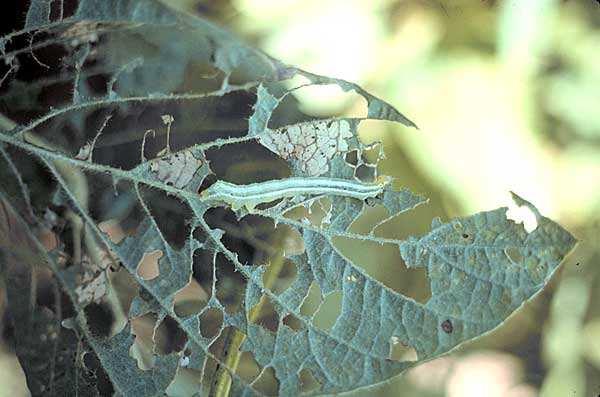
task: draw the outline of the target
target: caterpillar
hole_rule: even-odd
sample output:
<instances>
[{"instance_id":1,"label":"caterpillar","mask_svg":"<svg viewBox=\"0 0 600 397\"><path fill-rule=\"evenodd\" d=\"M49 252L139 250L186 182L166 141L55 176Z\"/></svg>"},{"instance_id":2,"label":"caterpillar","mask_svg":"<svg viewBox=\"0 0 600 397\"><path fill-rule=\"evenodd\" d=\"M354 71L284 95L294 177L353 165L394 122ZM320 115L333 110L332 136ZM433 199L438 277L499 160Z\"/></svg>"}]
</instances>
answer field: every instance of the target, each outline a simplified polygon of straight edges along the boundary
<instances>
[{"instance_id":1,"label":"caterpillar","mask_svg":"<svg viewBox=\"0 0 600 397\"><path fill-rule=\"evenodd\" d=\"M364 183L352 180L322 177L294 177L278 180L271 180L263 182L240 185L219 180L201 193L201 198L207 201L223 202L231 206L236 211L244 206L250 214L258 204L267 203L280 199L308 195L330 195L350 197L355 199L364 200L378 196L391 181L391 177L381 176L373 183Z\"/></svg>"}]
</instances>

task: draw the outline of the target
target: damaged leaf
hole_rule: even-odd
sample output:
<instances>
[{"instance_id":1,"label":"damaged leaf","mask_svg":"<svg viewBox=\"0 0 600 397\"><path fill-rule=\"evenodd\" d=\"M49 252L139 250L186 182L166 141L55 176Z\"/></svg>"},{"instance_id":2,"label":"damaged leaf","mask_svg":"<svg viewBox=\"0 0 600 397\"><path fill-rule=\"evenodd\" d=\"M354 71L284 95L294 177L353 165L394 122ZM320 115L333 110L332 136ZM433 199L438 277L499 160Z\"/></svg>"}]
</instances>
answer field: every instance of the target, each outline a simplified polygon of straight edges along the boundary
<instances>
[{"instance_id":1,"label":"damaged leaf","mask_svg":"<svg viewBox=\"0 0 600 397\"><path fill-rule=\"evenodd\" d=\"M198 170L202 166L202 162L195 157L190 151L182 151L171 155L150 161L150 170L155 173L156 179L168 185L171 185L177 188L183 188L189 184Z\"/></svg>"},{"instance_id":2,"label":"damaged leaf","mask_svg":"<svg viewBox=\"0 0 600 397\"><path fill-rule=\"evenodd\" d=\"M318 176L328 172L331 159L336 155L346 153L349 148L347 139L355 137L347 120L335 120L328 122L324 121L302 124L298 124L276 130L265 130L259 137L259 142L270 150L291 163L299 164L298 169L310 176Z\"/></svg>"},{"instance_id":3,"label":"damaged leaf","mask_svg":"<svg viewBox=\"0 0 600 397\"><path fill-rule=\"evenodd\" d=\"M180 387L198 395L332 395L383 382L500 326L511 313L541 291L577 241L553 220L543 217L531 204L515 196L518 205L526 205L537 215L537 228L531 232L506 217L506 209L498 209L443 223L434 219L431 233L405 239L379 237L379 227L428 201L407 188L395 188L391 178L379 174L380 145L361 143L356 130L364 119L387 120L415 128L415 124L392 106L351 82L320 76L286 65L241 42L205 20L179 13L157 0L80 0L73 15L58 21L48 7L59 2L32 1L24 31L44 32L31 48L62 47L56 73L35 83L43 86L53 79L69 87L68 100L37 118L0 130L0 144L26 157L28 162L12 162L12 156L2 155L13 175L2 179L2 203L29 201L27 183L42 173L34 192L53 222L8 211L0 242L6 282L24 272L20 284L9 285L8 299L31 329L45 328L53 344L44 344L39 360L30 353L39 343L28 332L17 350L33 395L41 395L47 386L69 394L101 395L102 382L110 391L125 396L161 396ZM339 238L396 247L408 268L426 268L433 296L423 303L385 287L339 249ZM308 85L334 84L367 100L367 117L319 119L299 113L285 84L297 76L308 80ZM32 268L42 267L54 282L57 296L69 302L70 317L30 304ZM340 312L325 328L318 325L315 313L306 314L304 304L314 296L320 307L328 299L339 299ZM371 208L382 209L383 218L359 234L352 227ZM50 251L33 231L49 223L58 241ZM124 233L122 239L112 239L99 225L110 218ZM7 115L23 117L18 108L25 101L11 84L11 94L22 99L19 105L7 105ZM22 270L9 255L33 251ZM393 354L396 345L416 352L416 358ZM64 368L68 381L56 381L56 368Z\"/></svg>"}]
</instances>

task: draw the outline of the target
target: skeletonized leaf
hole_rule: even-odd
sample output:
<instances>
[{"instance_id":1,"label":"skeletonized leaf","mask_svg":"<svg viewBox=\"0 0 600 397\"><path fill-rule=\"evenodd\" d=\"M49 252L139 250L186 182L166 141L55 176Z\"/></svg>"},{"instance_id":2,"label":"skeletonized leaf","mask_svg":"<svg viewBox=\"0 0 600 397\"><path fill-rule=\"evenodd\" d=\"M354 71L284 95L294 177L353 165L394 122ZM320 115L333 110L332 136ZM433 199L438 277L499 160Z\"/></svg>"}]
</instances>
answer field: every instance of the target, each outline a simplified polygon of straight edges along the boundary
<instances>
[{"instance_id":1,"label":"skeletonized leaf","mask_svg":"<svg viewBox=\"0 0 600 397\"><path fill-rule=\"evenodd\" d=\"M348 121L344 120L326 122L322 121L311 123L295 125L276 130L266 130L259 137L260 143L284 159L293 162L297 162L301 170L309 176L316 176L321 175L329 171L329 163L336 154L348 152L349 146L346 139L354 137Z\"/></svg>"},{"instance_id":2,"label":"skeletonized leaf","mask_svg":"<svg viewBox=\"0 0 600 397\"><path fill-rule=\"evenodd\" d=\"M570 234L517 196L517 204L529 206L537 215L538 227L530 233L507 218L503 208L444 223L436 219L428 235L401 240L376 236L379 225L428 201L405 188L395 189L377 171L382 152L371 162L364 160L373 147L360 141L356 130L364 119L388 120L415 127L400 111L351 82L316 75L284 64L245 45L209 22L176 12L158 0L80 0L74 17L50 28L37 9L46 3L37 1L30 7L31 25L47 33L49 40L38 45L61 44L67 53L64 71L78 96L30 123L0 134L1 143L22 151L45 166L59 186L53 203L69 214L70 235L63 230L60 237L85 255L64 254L65 267L49 266L73 304L77 319L70 327L100 363L116 392L124 396L161 395L191 373L197 394L265 395L274 390L281 395L335 394L380 383L422 362L447 353L456 346L492 330L543 288L576 241ZM433 296L422 304L386 287L341 252L336 245L337 238L397 246L408 268L426 267ZM284 98L293 92L280 83L301 76L312 84L331 84L357 93L367 101L367 117L315 119L297 113L284 117ZM107 299L101 292L102 282L73 258L91 258L99 252L110 252L130 283L123 323L117 330L101 314ZM89 141L87 123L105 111L115 115L102 129L102 145L85 147L78 156L31 136L69 131L84 142ZM330 329L323 329L301 308L315 288L319 302L338 295L342 308ZM354 233L350 227L372 206L382 206L388 215L365 234ZM114 242L97 224L116 212L129 234L121 242ZM213 200L203 194L215 180L240 182L234 196ZM392 349L400 343L417 351L416 361L392 359ZM104 90L94 93L81 82L99 73L108 81ZM202 292L188 307L177 300L191 285L199 285ZM281 253L276 239L297 238L293 252ZM51 370L25 370L29 379L51 377ZM143 321L151 335L143 350L138 323ZM146 277L140 267L151 259L156 262L153 277ZM256 364L258 373L248 377L239 361ZM300 375L309 373L317 387L306 391ZM279 283L287 265L294 275L283 289ZM241 198L253 204L246 214L235 210ZM148 137L144 131L158 131L166 129L166 137ZM267 178L272 195L258 190ZM66 169L81 171L81 178L72 179ZM178 135L171 134L170 126L176 118ZM272 374L272 391L264 385ZM146 160L145 153L155 153L157 157ZM361 196L363 187L375 193ZM12 299L24 299L14 289ZM81 196L81 191L92 192L90 198ZM314 186L311 192L298 187Z\"/></svg>"},{"instance_id":3,"label":"skeletonized leaf","mask_svg":"<svg viewBox=\"0 0 600 397\"><path fill-rule=\"evenodd\" d=\"M182 188L188 185L202 165L202 162L194 157L192 153L188 151L183 151L151 161L150 166L150 170L156 174L156 178L160 181L178 188Z\"/></svg>"}]
</instances>

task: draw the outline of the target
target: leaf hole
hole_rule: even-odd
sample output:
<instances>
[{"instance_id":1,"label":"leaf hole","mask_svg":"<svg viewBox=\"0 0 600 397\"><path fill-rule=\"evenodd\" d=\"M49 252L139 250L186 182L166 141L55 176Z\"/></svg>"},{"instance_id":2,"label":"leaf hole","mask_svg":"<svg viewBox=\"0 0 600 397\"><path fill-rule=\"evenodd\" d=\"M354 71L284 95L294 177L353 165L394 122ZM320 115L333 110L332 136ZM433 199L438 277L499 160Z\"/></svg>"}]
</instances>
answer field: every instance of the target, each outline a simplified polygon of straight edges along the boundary
<instances>
[{"instance_id":1,"label":"leaf hole","mask_svg":"<svg viewBox=\"0 0 600 397\"><path fill-rule=\"evenodd\" d=\"M60 2L56 1L56 2L53 1L49 3L50 8L49 21L54 22L60 18L67 18L73 15L75 11L75 7L74 2ZM61 13L61 8L62 10L62 16Z\"/></svg>"},{"instance_id":2,"label":"leaf hole","mask_svg":"<svg viewBox=\"0 0 600 397\"><path fill-rule=\"evenodd\" d=\"M176 293L174 297L174 310L177 316L184 318L201 312L206 305L210 297L209 295L195 279L192 279L187 285Z\"/></svg>"},{"instance_id":3,"label":"leaf hole","mask_svg":"<svg viewBox=\"0 0 600 397\"><path fill-rule=\"evenodd\" d=\"M134 341L129 350L129 355L137 361L138 368L142 370L148 370L152 368L154 364L154 340L153 342L154 329L157 320L157 316L151 313L131 319L131 333L135 336Z\"/></svg>"},{"instance_id":4,"label":"leaf hole","mask_svg":"<svg viewBox=\"0 0 600 397\"><path fill-rule=\"evenodd\" d=\"M284 231L283 235L284 235L282 243L283 257L289 257L302 254L305 249L304 245L304 241L299 231L292 227L285 225L278 225L274 233L279 233L280 230Z\"/></svg>"},{"instance_id":5,"label":"leaf hole","mask_svg":"<svg viewBox=\"0 0 600 397\"><path fill-rule=\"evenodd\" d=\"M246 281L244 277L233 265L223 254L219 253L216 258L214 266L216 266L216 284L215 288L216 292L216 296L219 301L224 306L226 313L233 314L239 312L245 295L246 285Z\"/></svg>"},{"instance_id":6,"label":"leaf hole","mask_svg":"<svg viewBox=\"0 0 600 397\"><path fill-rule=\"evenodd\" d=\"M289 314L284 317L282 323L291 329L295 331L300 331L304 329L304 325L302 321L300 321L297 317L292 314Z\"/></svg>"},{"instance_id":7,"label":"leaf hole","mask_svg":"<svg viewBox=\"0 0 600 397\"><path fill-rule=\"evenodd\" d=\"M365 118L367 115L367 101L360 95L353 90L345 91L337 84L310 84L304 76L297 76L285 82L288 88L302 87L294 90L292 94L298 101L299 107L301 112L314 117L323 117L335 114L341 117L354 117ZM280 106L273 115L279 114L285 110L286 106Z\"/></svg>"},{"instance_id":8,"label":"leaf hole","mask_svg":"<svg viewBox=\"0 0 600 397\"><path fill-rule=\"evenodd\" d=\"M162 259L163 253L161 250L153 250L155 251L145 252L137 267L137 275L142 279L147 281L152 280L159 276L159 267L158 262L161 257Z\"/></svg>"},{"instance_id":9,"label":"leaf hole","mask_svg":"<svg viewBox=\"0 0 600 397\"><path fill-rule=\"evenodd\" d=\"M99 360L95 354L91 352L84 352L82 356L82 360L81 360L84 367L87 371L95 372L100 366L101 365Z\"/></svg>"},{"instance_id":10,"label":"leaf hole","mask_svg":"<svg viewBox=\"0 0 600 397\"><path fill-rule=\"evenodd\" d=\"M321 290L317 282L313 281L310 286L301 306L300 311L301 314L308 317L312 317L317 311L322 300L322 295Z\"/></svg>"},{"instance_id":11,"label":"leaf hole","mask_svg":"<svg viewBox=\"0 0 600 397\"><path fill-rule=\"evenodd\" d=\"M227 210L221 218L213 222L215 228L216 227L226 232L221 240L227 249L237 254L239 262L243 264L256 264L263 262L262 258L272 256L275 250L274 246L279 247L279 244L273 242L279 235L274 233L273 222L267 218L250 215L246 216L241 219L237 219L233 212Z\"/></svg>"},{"instance_id":12,"label":"leaf hole","mask_svg":"<svg viewBox=\"0 0 600 397\"><path fill-rule=\"evenodd\" d=\"M365 183L370 183L374 181L377 175L377 167L363 164L358 166L355 170L355 177L361 181Z\"/></svg>"},{"instance_id":13,"label":"leaf hole","mask_svg":"<svg viewBox=\"0 0 600 397\"><path fill-rule=\"evenodd\" d=\"M349 165L354 167L358 165L359 153L359 151L355 149L350 151L345 154L345 162Z\"/></svg>"},{"instance_id":14,"label":"leaf hole","mask_svg":"<svg viewBox=\"0 0 600 397\"><path fill-rule=\"evenodd\" d=\"M233 183L240 184L245 184L264 181L272 179L281 179L289 176L289 165L277 154L268 149L258 142L244 142L244 143L228 145L218 148L212 148L206 151L206 157L211 169L216 177L209 175L210 181L222 180Z\"/></svg>"},{"instance_id":15,"label":"leaf hole","mask_svg":"<svg viewBox=\"0 0 600 397\"><path fill-rule=\"evenodd\" d=\"M258 377L254 381L252 385L260 392L268 396L274 396L278 395L279 383L276 377L273 367L268 366L263 369Z\"/></svg>"},{"instance_id":16,"label":"leaf hole","mask_svg":"<svg viewBox=\"0 0 600 397\"><path fill-rule=\"evenodd\" d=\"M113 395L114 389L112 384L101 363L96 354L91 351L83 352L80 362L83 369L87 371L88 375L96 380L96 387L101 396L108 395ZM77 366L80 363L76 363Z\"/></svg>"},{"instance_id":17,"label":"leaf hole","mask_svg":"<svg viewBox=\"0 0 600 397\"><path fill-rule=\"evenodd\" d=\"M425 303L432 297L430 283L427 273L427 269L423 267L410 269L406 267L397 247L391 244L382 245L376 242L360 241L354 239L337 237L333 239L334 245L340 253L369 275L394 291L409 297L420 303ZM355 226L361 233L363 228L368 229L371 222L365 221L364 225L360 219L361 224ZM375 210L373 214L374 217L378 215Z\"/></svg>"},{"instance_id":18,"label":"leaf hole","mask_svg":"<svg viewBox=\"0 0 600 397\"><path fill-rule=\"evenodd\" d=\"M506 218L518 224L522 224L526 232L531 233L537 228L538 224L536 215L532 209L525 205L519 206L511 200L510 202L508 211L506 213Z\"/></svg>"},{"instance_id":19,"label":"leaf hole","mask_svg":"<svg viewBox=\"0 0 600 397\"><path fill-rule=\"evenodd\" d=\"M285 213L286 218L298 221L308 225L312 225L318 227L325 223L326 224L330 222L331 208L331 201L329 197L324 197L320 198L309 198L300 205L294 207Z\"/></svg>"},{"instance_id":20,"label":"leaf hole","mask_svg":"<svg viewBox=\"0 0 600 397\"><path fill-rule=\"evenodd\" d=\"M382 146L380 142L376 142L367 146L362 150L361 155L361 162L367 165L372 167L376 167L379 162L382 158L383 152Z\"/></svg>"},{"instance_id":21,"label":"leaf hole","mask_svg":"<svg viewBox=\"0 0 600 397\"><path fill-rule=\"evenodd\" d=\"M245 351L241 353L240 360L239 364L236 370L236 374L246 381L246 383L250 383L258 377L260 373L260 367L256 361L253 354L249 351Z\"/></svg>"},{"instance_id":22,"label":"leaf hole","mask_svg":"<svg viewBox=\"0 0 600 397\"><path fill-rule=\"evenodd\" d=\"M221 330L223 323L223 313L220 309L214 308L209 308L199 315L199 329L202 336L209 339L213 339L218 335Z\"/></svg>"},{"instance_id":23,"label":"leaf hole","mask_svg":"<svg viewBox=\"0 0 600 397\"><path fill-rule=\"evenodd\" d=\"M114 219L109 219L98 224L98 228L107 235L111 242L118 244L127 236L125 232L121 226L118 220Z\"/></svg>"},{"instance_id":24,"label":"leaf hole","mask_svg":"<svg viewBox=\"0 0 600 397\"><path fill-rule=\"evenodd\" d=\"M259 325L268 330L276 334L279 324L279 317L270 299L263 295L260 300L258 304L253 308L251 312L254 318L250 320L253 323Z\"/></svg>"},{"instance_id":25,"label":"leaf hole","mask_svg":"<svg viewBox=\"0 0 600 397\"><path fill-rule=\"evenodd\" d=\"M187 342L187 336L184 331L180 328L175 320L171 317L167 315L155 331L155 351L162 355L167 355L175 352L179 352L183 350Z\"/></svg>"},{"instance_id":26,"label":"leaf hole","mask_svg":"<svg viewBox=\"0 0 600 397\"><path fill-rule=\"evenodd\" d=\"M92 334L100 338L105 338L110 336L114 319L114 315L110 308L105 304L100 304L93 302L84 307L84 311L87 324L89 329Z\"/></svg>"},{"instance_id":27,"label":"leaf hole","mask_svg":"<svg viewBox=\"0 0 600 397\"><path fill-rule=\"evenodd\" d=\"M406 343L396 336L392 336L390 339L390 350L389 359L396 361L415 361L418 359L416 351L413 347Z\"/></svg>"},{"instance_id":28,"label":"leaf hole","mask_svg":"<svg viewBox=\"0 0 600 397\"><path fill-rule=\"evenodd\" d=\"M291 286L297 275L296 265L291 260L283 258L274 258L274 261L270 263L262 277L263 285L268 286L271 284L270 290L274 293L279 295Z\"/></svg>"},{"instance_id":29,"label":"leaf hole","mask_svg":"<svg viewBox=\"0 0 600 397\"><path fill-rule=\"evenodd\" d=\"M175 397L192 396L197 395L201 387L202 371L188 368L184 368L180 366L171 382L165 390L165 394L169 397Z\"/></svg>"},{"instance_id":30,"label":"leaf hole","mask_svg":"<svg viewBox=\"0 0 600 397\"><path fill-rule=\"evenodd\" d=\"M163 191L153 190L147 187L140 187L141 194L151 212L152 216L165 240L174 248L178 250L182 249L190 235L191 227L188 220L193 218L193 213L189 207L181 202L179 198L167 194Z\"/></svg>"},{"instance_id":31,"label":"leaf hole","mask_svg":"<svg viewBox=\"0 0 600 397\"><path fill-rule=\"evenodd\" d=\"M334 325L341 312L343 295L341 291L335 291L325 296L319 308L313 318L314 325L322 330L327 331Z\"/></svg>"},{"instance_id":32,"label":"leaf hole","mask_svg":"<svg viewBox=\"0 0 600 397\"><path fill-rule=\"evenodd\" d=\"M128 324L129 320L127 314L131 308L131 304L136 295L139 285L132 274L122 265L118 270L111 275L110 280L112 290L115 292L113 296L117 299L121 310L115 311L115 322L113 325L111 332L111 337L122 331ZM108 301L111 301L111 295L108 295Z\"/></svg>"},{"instance_id":33,"label":"leaf hole","mask_svg":"<svg viewBox=\"0 0 600 397\"><path fill-rule=\"evenodd\" d=\"M307 368L303 368L299 373L300 385L300 389L302 393L307 393L314 392L322 386L313 375L311 370Z\"/></svg>"}]
</instances>

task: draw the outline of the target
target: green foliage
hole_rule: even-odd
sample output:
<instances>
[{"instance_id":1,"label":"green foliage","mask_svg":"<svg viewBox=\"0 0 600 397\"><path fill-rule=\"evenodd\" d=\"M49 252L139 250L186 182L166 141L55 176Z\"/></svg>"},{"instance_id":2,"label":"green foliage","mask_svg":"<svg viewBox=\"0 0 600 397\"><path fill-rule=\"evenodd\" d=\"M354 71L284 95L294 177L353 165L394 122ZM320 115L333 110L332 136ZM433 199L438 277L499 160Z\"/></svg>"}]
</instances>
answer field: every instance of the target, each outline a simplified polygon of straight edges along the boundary
<instances>
[{"instance_id":1,"label":"green foliage","mask_svg":"<svg viewBox=\"0 0 600 397\"><path fill-rule=\"evenodd\" d=\"M62 2L33 1L27 14L25 29L2 38L2 59L17 66L23 57L32 56L45 74L26 84L14 78L1 98L11 118L19 115L15 104L36 103L17 124L5 118L0 136L7 173L2 175L2 199L7 209L5 237L0 246L8 295L16 330L52 326L53 341L42 347L31 333L17 331L18 354L32 394L104 394L108 386L99 380L109 379L115 394L130 396L176 394L172 388L185 373L196 377L196 395L263 395L268 393L257 379L273 369L279 395L339 393L382 382L497 327L515 310L542 289L576 241L572 236L521 198L514 200L535 212L538 226L532 233L507 218L503 208L444 223L436 219L428 235L404 240L380 237L376 232L382 223L427 202L422 196L386 184L382 193L364 200L337 193L279 195L274 203L258 202L251 214L229 202L215 202L199 194L217 179L245 183L276 179L300 181L331 178L351 180L350 187L377 181L377 161L368 161L366 153L373 148L357 139L357 128L364 119L388 120L414 126L401 112L352 83L309 73L282 63L244 44L206 21L178 13L155 0L80 0L75 15L62 17ZM334 242L339 237L396 246L408 267L426 266L433 296L424 305L385 287L340 252ZM333 84L362 96L368 103L366 118L310 119L296 111L287 84L300 80L309 85ZM341 311L331 329L322 329L301 309L313 284L324 297L341 292ZM55 300L51 308L40 308L35 300L36 278L20 276L26 263L29 276L48 266ZM365 234L352 233L350 226L371 206L384 206L388 216ZM194 280L205 294L200 310L183 310L177 296ZM242 352L249 352L261 372L252 381L239 369ZM67 83L71 97L44 102L37 93ZM139 353L142 334L135 321L151 318L151 348ZM58 65L38 57L39 50L58 46L67 54ZM277 290L283 262L292 263L296 275L283 291ZM398 343L416 350L416 361L392 359L391 352ZM278 235L297 240L302 248L288 255L271 237ZM151 253L159 253L156 276L150 278L141 269ZM121 240L105 230L103 222L116 219L126 236ZM159 342L162 327L169 327L167 348ZM318 387L307 390L306 373L313 377ZM274 321L266 321L257 313L269 309ZM43 244L47 235L56 236L57 245ZM19 47L21 36L32 37L30 45ZM235 241L255 244L252 253ZM17 229L26 239L7 238ZM19 254L28 245L32 257ZM40 372L34 361L47 363ZM32 347L44 353L31 356ZM97 364L92 370L84 358Z\"/></svg>"}]
</instances>

